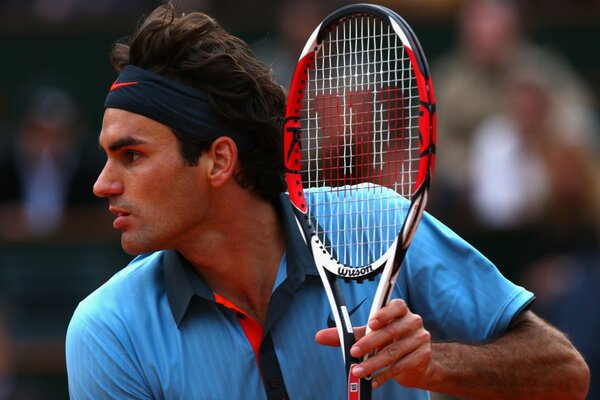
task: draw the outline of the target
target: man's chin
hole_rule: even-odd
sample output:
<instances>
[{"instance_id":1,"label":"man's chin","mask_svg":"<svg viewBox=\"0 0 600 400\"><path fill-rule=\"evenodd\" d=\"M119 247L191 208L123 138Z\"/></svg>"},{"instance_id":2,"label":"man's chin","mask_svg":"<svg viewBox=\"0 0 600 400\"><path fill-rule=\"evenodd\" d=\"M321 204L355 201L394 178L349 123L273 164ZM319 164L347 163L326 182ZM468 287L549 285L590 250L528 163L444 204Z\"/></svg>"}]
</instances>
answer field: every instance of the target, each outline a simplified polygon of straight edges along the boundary
<instances>
[{"instance_id":1,"label":"man's chin","mask_svg":"<svg viewBox=\"0 0 600 400\"><path fill-rule=\"evenodd\" d=\"M150 253L159 250L159 249L149 245L147 241L137 241L128 239L124 233L121 238L121 247L127 254L135 256L137 255Z\"/></svg>"}]
</instances>

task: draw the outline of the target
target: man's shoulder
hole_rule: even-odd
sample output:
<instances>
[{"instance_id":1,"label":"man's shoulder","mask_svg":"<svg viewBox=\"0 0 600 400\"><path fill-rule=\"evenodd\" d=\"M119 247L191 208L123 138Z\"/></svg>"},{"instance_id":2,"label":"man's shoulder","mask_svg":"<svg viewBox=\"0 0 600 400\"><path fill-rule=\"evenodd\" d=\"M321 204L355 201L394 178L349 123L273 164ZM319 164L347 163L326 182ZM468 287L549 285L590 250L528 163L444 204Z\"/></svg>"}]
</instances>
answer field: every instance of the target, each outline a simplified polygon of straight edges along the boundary
<instances>
[{"instance_id":1,"label":"man's shoulder","mask_svg":"<svg viewBox=\"0 0 600 400\"><path fill-rule=\"evenodd\" d=\"M162 271L162 263L163 252L156 252L139 256L134 259L124 268L118 272L102 285L80 302L74 314L74 319L85 320L105 320L131 313L143 312L144 307L139 307L164 293L164 285Z\"/></svg>"}]
</instances>

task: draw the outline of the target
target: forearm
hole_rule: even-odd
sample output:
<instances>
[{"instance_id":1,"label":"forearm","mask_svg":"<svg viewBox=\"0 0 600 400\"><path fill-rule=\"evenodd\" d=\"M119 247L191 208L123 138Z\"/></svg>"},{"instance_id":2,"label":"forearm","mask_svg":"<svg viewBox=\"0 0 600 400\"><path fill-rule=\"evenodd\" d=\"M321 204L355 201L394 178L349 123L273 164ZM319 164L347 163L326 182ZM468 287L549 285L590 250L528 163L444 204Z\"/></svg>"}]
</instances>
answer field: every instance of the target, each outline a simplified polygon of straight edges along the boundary
<instances>
[{"instance_id":1,"label":"forearm","mask_svg":"<svg viewBox=\"0 0 600 400\"><path fill-rule=\"evenodd\" d=\"M404 386L456 395L464 398L490 400L496 399L527 400L584 400L589 386L590 374L587 364L565 336L529 311L524 312L517 316L505 334L498 339L482 344L431 343L429 332L424 328L421 317L411 312L403 300L394 299L374 315L369 322L372 331L366 336L363 329L354 332L360 337L352 348L350 353L355 357L362 357L377 349L377 353L362 362L352 369L353 374L360 378L371 375L374 389L391 379ZM319 331L316 342L329 345L339 345L335 329Z\"/></svg>"},{"instance_id":2,"label":"forearm","mask_svg":"<svg viewBox=\"0 0 600 400\"><path fill-rule=\"evenodd\" d=\"M546 324L530 312L526 314L506 335L492 342L478 345L467 345L455 343L432 343L432 357L429 372L428 389L474 399L584 399L589 386L589 370L585 362L564 335Z\"/></svg>"}]
</instances>

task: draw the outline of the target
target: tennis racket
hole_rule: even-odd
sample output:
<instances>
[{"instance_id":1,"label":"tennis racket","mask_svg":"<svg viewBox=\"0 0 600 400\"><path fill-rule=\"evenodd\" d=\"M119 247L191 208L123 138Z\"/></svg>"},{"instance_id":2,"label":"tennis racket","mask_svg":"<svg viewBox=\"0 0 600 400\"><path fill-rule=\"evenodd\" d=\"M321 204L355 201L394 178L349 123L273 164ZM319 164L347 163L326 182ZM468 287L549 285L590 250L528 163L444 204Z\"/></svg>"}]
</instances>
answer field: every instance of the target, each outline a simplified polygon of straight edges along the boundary
<instances>
[{"instance_id":1,"label":"tennis racket","mask_svg":"<svg viewBox=\"0 0 600 400\"><path fill-rule=\"evenodd\" d=\"M371 395L370 379L356 379L351 373L351 368L360 361L350 355L350 349L356 340L345 303L342 284L372 280L381 275L373 300L369 318L389 301L400 267L425 207L435 159L436 121L434 94L427 62L417 38L406 22L394 12L384 7L370 4L357 4L340 8L323 20L310 37L300 57L293 76L288 99L284 129L284 153L287 186L298 226L313 257L323 283L337 328L348 379L348 399L369 399Z\"/></svg>"}]
</instances>

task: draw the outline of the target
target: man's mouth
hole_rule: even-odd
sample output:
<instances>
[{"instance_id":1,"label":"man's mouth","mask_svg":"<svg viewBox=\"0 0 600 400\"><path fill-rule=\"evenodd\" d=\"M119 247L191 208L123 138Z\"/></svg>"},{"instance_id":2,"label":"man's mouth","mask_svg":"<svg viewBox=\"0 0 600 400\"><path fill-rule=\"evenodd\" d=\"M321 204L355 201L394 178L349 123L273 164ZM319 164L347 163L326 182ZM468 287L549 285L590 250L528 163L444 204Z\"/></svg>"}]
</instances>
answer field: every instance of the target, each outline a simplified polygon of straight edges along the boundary
<instances>
[{"instance_id":1,"label":"man's mouth","mask_svg":"<svg viewBox=\"0 0 600 400\"><path fill-rule=\"evenodd\" d=\"M109 209L116 217L113 223L113 227L116 229L123 229L127 223L128 218L131 214L126 211L112 206Z\"/></svg>"}]
</instances>

